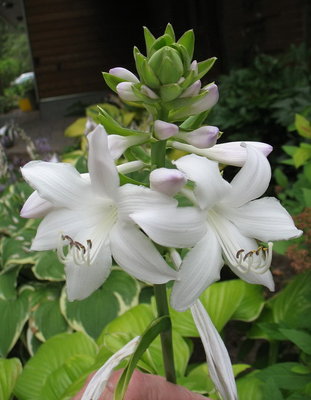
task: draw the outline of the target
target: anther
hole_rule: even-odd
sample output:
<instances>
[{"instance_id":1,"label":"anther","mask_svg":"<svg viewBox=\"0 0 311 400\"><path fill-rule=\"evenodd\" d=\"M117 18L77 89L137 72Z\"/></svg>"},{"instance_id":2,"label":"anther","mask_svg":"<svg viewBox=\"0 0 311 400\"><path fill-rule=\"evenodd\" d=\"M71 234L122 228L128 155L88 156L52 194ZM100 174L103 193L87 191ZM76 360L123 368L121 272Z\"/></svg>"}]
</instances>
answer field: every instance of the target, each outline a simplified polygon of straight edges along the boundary
<instances>
[{"instance_id":1,"label":"anther","mask_svg":"<svg viewBox=\"0 0 311 400\"><path fill-rule=\"evenodd\" d=\"M72 261L78 265L85 265L89 266L91 263L91 254L90 254L92 246L92 242L89 238L86 242L86 246L79 242L74 240L68 235L61 235L59 243L57 250L57 254L59 259L62 263L67 263L65 262ZM64 249L64 241L70 242L66 245L68 250L66 255Z\"/></svg>"}]
</instances>

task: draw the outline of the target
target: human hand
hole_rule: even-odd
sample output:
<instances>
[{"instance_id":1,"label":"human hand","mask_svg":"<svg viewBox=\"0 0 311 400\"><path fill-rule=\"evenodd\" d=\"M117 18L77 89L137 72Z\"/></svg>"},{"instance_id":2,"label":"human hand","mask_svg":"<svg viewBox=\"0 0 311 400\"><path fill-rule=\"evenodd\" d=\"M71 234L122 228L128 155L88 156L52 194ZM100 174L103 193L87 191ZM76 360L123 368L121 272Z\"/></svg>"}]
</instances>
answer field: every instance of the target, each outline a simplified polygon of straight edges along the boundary
<instances>
[{"instance_id":1,"label":"human hand","mask_svg":"<svg viewBox=\"0 0 311 400\"><path fill-rule=\"evenodd\" d=\"M125 400L208 400L207 398L198 394L194 393L183 387L166 381L164 377L148 374L144 374L137 370L135 370L126 393ZM99 400L113 400L113 394L116 385L123 370L119 370L112 374L104 391ZM72 399L73 400L81 400L85 387Z\"/></svg>"}]
</instances>

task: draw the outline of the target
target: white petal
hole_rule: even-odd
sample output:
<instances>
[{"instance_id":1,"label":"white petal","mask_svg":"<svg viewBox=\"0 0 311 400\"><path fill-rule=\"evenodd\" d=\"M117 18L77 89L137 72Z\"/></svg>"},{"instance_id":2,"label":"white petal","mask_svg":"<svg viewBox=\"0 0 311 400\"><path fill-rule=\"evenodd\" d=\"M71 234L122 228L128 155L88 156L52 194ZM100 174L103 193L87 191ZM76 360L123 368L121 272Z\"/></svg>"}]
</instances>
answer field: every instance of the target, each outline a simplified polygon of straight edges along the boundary
<instances>
[{"instance_id":1,"label":"white petal","mask_svg":"<svg viewBox=\"0 0 311 400\"><path fill-rule=\"evenodd\" d=\"M121 99L125 101L140 101L140 100L135 94L132 89L132 86L135 84L131 82L120 82L116 87L117 92Z\"/></svg>"},{"instance_id":2,"label":"white petal","mask_svg":"<svg viewBox=\"0 0 311 400\"><path fill-rule=\"evenodd\" d=\"M215 385L217 390L221 395L224 400L237 400L237 391L229 354L219 334L213 324L208 314L199 299L191 308L192 315L196 326L200 335L205 350L209 374Z\"/></svg>"},{"instance_id":3,"label":"white petal","mask_svg":"<svg viewBox=\"0 0 311 400\"><path fill-rule=\"evenodd\" d=\"M173 308L179 311L184 311L195 302L200 295L207 287L220 278L220 271L223 265L222 255L220 246L214 234L210 228L207 233L197 244L194 248L189 251L182 263L179 273L179 278L174 284L171 296L171 304Z\"/></svg>"},{"instance_id":4,"label":"white petal","mask_svg":"<svg viewBox=\"0 0 311 400\"><path fill-rule=\"evenodd\" d=\"M254 147L250 145L247 145L247 158L244 165L236 175L231 182L232 188L229 195L224 199L223 204L227 204L231 207L238 207L261 196L268 188L271 177L271 170L270 165L266 157Z\"/></svg>"},{"instance_id":5,"label":"white petal","mask_svg":"<svg viewBox=\"0 0 311 400\"><path fill-rule=\"evenodd\" d=\"M87 297L100 287L109 275L112 261L109 245L107 244L102 244L90 266L84 265L76 265L73 261L66 263L65 267L66 279L67 295L69 301L85 299ZM95 250L93 246L91 250Z\"/></svg>"},{"instance_id":6,"label":"white petal","mask_svg":"<svg viewBox=\"0 0 311 400\"><path fill-rule=\"evenodd\" d=\"M239 167L243 166L246 160L246 149L240 145L243 142L233 142L218 144L210 148L205 149L201 149L190 145L177 142L172 142L173 148L206 157L217 162L228 165L239 166ZM272 146L265 143L257 142L244 142L248 145L251 145L256 148L260 151L266 156L272 151Z\"/></svg>"},{"instance_id":7,"label":"white petal","mask_svg":"<svg viewBox=\"0 0 311 400\"><path fill-rule=\"evenodd\" d=\"M186 176L183 173L176 169L159 168L152 171L149 176L150 184L151 189L162 193L168 196L173 196L178 193L185 184L187 180Z\"/></svg>"},{"instance_id":8,"label":"white petal","mask_svg":"<svg viewBox=\"0 0 311 400\"><path fill-rule=\"evenodd\" d=\"M125 184L119 188L119 200L118 204L119 208L119 215L123 218L128 218L128 215L137 212L148 210L171 207L174 208L177 206L177 201L170 197L156 191L150 189L146 187L128 184Z\"/></svg>"},{"instance_id":9,"label":"white petal","mask_svg":"<svg viewBox=\"0 0 311 400\"><path fill-rule=\"evenodd\" d=\"M234 273L241 279L249 283L254 284L262 285L266 287L271 291L275 291L275 286L272 274L270 270L266 271L265 273L261 274L251 271L251 270L245 273L240 272L240 271L235 268L231 268L230 264L229 266Z\"/></svg>"},{"instance_id":10,"label":"white petal","mask_svg":"<svg viewBox=\"0 0 311 400\"><path fill-rule=\"evenodd\" d=\"M108 148L108 141L105 129L99 124L94 131L87 136L89 144L88 166L92 187L94 192L101 196L108 197L115 200L117 196L117 191L119 184L119 179L116 167Z\"/></svg>"},{"instance_id":11,"label":"white petal","mask_svg":"<svg viewBox=\"0 0 311 400\"><path fill-rule=\"evenodd\" d=\"M224 212L227 218L231 220L238 228L242 234L249 237L253 237L264 242L294 238L301 236L302 232L295 227L292 217L289 214L276 198L270 197L266 197L252 201L238 208L226 208Z\"/></svg>"},{"instance_id":12,"label":"white petal","mask_svg":"<svg viewBox=\"0 0 311 400\"><path fill-rule=\"evenodd\" d=\"M137 336L128 343L108 359L105 363L95 374L92 378L87 387L83 395L81 400L98 400L102 394L113 371L119 364L125 358L134 353L141 337Z\"/></svg>"},{"instance_id":13,"label":"white petal","mask_svg":"<svg viewBox=\"0 0 311 400\"><path fill-rule=\"evenodd\" d=\"M109 74L110 74L125 80L128 81L135 83L139 83L139 81L137 77L130 71L124 68L120 67L116 67L109 70Z\"/></svg>"},{"instance_id":14,"label":"white petal","mask_svg":"<svg viewBox=\"0 0 311 400\"><path fill-rule=\"evenodd\" d=\"M121 157L122 154L130 147L144 142L148 139L148 135L139 135L125 136L117 135L111 134L113 135L108 135L108 145L109 151L113 159L115 160Z\"/></svg>"},{"instance_id":15,"label":"white petal","mask_svg":"<svg viewBox=\"0 0 311 400\"><path fill-rule=\"evenodd\" d=\"M111 248L112 254L117 264L121 266L128 273L138 279L147 282L160 284L176 278L176 272L168 266L160 254L149 239L133 224L127 223L118 223L113 228L110 235Z\"/></svg>"},{"instance_id":16,"label":"white petal","mask_svg":"<svg viewBox=\"0 0 311 400\"><path fill-rule=\"evenodd\" d=\"M168 209L152 210L130 214L130 216L151 239L157 243L167 247L187 248L196 244L206 232L206 224L204 220L204 216L195 207L189 207L171 208Z\"/></svg>"},{"instance_id":17,"label":"white petal","mask_svg":"<svg viewBox=\"0 0 311 400\"><path fill-rule=\"evenodd\" d=\"M64 209L56 209L50 212L41 222L37 230L37 234L33 241L31 249L34 250L48 250L57 248L59 244L59 239L61 234L68 235L74 240L78 240L77 237L82 231L85 235L89 235L86 239L94 240L93 234L91 238L91 233L95 231L97 227L106 215L102 213L102 208L90 207L86 209L77 209L71 210L63 208Z\"/></svg>"},{"instance_id":18,"label":"white petal","mask_svg":"<svg viewBox=\"0 0 311 400\"><path fill-rule=\"evenodd\" d=\"M217 141L219 134L219 130L217 127L213 126L203 126L191 132L184 132L180 131L177 137L179 137L187 142L192 145L199 148L209 148L215 145Z\"/></svg>"},{"instance_id":19,"label":"white petal","mask_svg":"<svg viewBox=\"0 0 311 400\"><path fill-rule=\"evenodd\" d=\"M215 203L220 201L231 189L230 184L222 178L217 163L193 154L182 157L174 162L177 168L186 174L189 179L195 182L195 194L201 209L211 208Z\"/></svg>"},{"instance_id":20,"label":"white petal","mask_svg":"<svg viewBox=\"0 0 311 400\"><path fill-rule=\"evenodd\" d=\"M201 81L199 80L197 80L182 93L179 97L181 98L188 97L192 97L198 95L200 91L201 87Z\"/></svg>"},{"instance_id":21,"label":"white petal","mask_svg":"<svg viewBox=\"0 0 311 400\"><path fill-rule=\"evenodd\" d=\"M158 99L159 97L156 93L147 86L146 85L142 85L141 88L141 93L152 99Z\"/></svg>"},{"instance_id":22,"label":"white petal","mask_svg":"<svg viewBox=\"0 0 311 400\"><path fill-rule=\"evenodd\" d=\"M90 185L86 180L82 179L79 173L72 165L64 163L53 163L41 161L31 161L24 166L21 171L24 178L33 188L37 190L40 197L51 202L55 207L76 207L88 201L91 195L91 189Z\"/></svg>"},{"instance_id":23,"label":"white petal","mask_svg":"<svg viewBox=\"0 0 311 400\"><path fill-rule=\"evenodd\" d=\"M37 191L34 191L28 198L21 209L20 216L24 218L41 218L48 214L53 208L53 204L50 202L40 197Z\"/></svg>"}]
</instances>

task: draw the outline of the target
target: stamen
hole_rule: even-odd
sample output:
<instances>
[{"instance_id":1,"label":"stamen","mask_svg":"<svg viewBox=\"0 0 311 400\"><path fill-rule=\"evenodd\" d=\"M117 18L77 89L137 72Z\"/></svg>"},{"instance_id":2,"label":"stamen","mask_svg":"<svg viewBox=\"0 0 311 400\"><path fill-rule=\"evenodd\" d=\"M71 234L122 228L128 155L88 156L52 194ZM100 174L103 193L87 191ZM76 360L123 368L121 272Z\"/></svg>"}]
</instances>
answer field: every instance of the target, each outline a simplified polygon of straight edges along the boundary
<instances>
[{"instance_id":1,"label":"stamen","mask_svg":"<svg viewBox=\"0 0 311 400\"><path fill-rule=\"evenodd\" d=\"M68 235L60 235L59 243L57 249L57 254L60 261L64 264L71 261L78 265L82 265L91 266L91 256L92 242L89 238L86 242L86 246L79 242L74 240ZM67 253L64 252L64 247L68 246L67 247Z\"/></svg>"},{"instance_id":2,"label":"stamen","mask_svg":"<svg viewBox=\"0 0 311 400\"><path fill-rule=\"evenodd\" d=\"M232 265L235 267L242 273L246 273L250 271L255 272L261 274L265 273L270 267L272 259L272 251L273 243L269 242L267 247L260 246L257 250L252 250L244 254L246 250L241 249L236 253L236 257L237 261Z\"/></svg>"}]
</instances>

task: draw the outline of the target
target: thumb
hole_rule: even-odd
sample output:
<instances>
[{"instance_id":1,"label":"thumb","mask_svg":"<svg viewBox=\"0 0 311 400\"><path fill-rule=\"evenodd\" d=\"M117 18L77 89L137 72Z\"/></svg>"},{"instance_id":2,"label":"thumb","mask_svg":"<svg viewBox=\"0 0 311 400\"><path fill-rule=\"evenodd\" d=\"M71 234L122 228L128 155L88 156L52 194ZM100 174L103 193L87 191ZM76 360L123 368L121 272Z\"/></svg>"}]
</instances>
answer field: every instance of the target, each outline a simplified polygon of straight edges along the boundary
<instances>
[{"instance_id":1,"label":"thumb","mask_svg":"<svg viewBox=\"0 0 311 400\"><path fill-rule=\"evenodd\" d=\"M140 371L136 370L133 375L130 382L126 393L125 400L177 400L207 400L207 398L198 394L191 392L185 388L166 381L163 377L155 375L141 373ZM123 370L119 370L114 373L110 379L104 392L100 400L113 400L113 394L116 385Z\"/></svg>"}]
</instances>

